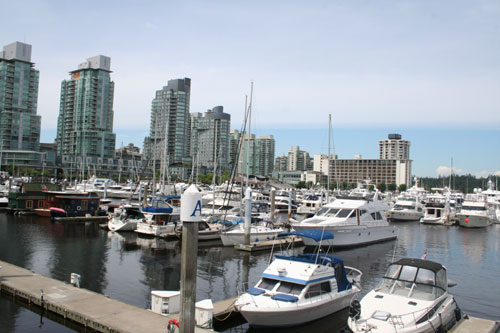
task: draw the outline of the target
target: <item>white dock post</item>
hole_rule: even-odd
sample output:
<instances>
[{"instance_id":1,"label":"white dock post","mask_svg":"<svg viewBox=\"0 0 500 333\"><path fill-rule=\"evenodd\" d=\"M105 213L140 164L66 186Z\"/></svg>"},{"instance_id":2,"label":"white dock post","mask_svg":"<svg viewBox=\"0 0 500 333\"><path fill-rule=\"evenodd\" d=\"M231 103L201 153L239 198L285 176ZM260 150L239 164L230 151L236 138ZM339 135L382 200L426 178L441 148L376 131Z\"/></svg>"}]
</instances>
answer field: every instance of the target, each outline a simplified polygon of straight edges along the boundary
<instances>
[{"instance_id":1,"label":"white dock post","mask_svg":"<svg viewBox=\"0 0 500 333\"><path fill-rule=\"evenodd\" d=\"M271 198L270 215L270 219L274 224L275 220L275 190L273 187L271 190Z\"/></svg>"},{"instance_id":2,"label":"white dock post","mask_svg":"<svg viewBox=\"0 0 500 333\"><path fill-rule=\"evenodd\" d=\"M250 188L251 187L247 187L245 194L245 211L244 232L244 245L249 245L250 243L250 231L251 221L252 199L252 192Z\"/></svg>"},{"instance_id":3,"label":"white dock post","mask_svg":"<svg viewBox=\"0 0 500 333\"><path fill-rule=\"evenodd\" d=\"M187 333L194 333L195 321L196 282L197 270L198 231L198 224L201 220L201 195L195 185L190 185L188 189L181 195L181 220L183 224L182 233L181 273L181 281L180 285L181 297L180 328L180 332Z\"/></svg>"}]
</instances>

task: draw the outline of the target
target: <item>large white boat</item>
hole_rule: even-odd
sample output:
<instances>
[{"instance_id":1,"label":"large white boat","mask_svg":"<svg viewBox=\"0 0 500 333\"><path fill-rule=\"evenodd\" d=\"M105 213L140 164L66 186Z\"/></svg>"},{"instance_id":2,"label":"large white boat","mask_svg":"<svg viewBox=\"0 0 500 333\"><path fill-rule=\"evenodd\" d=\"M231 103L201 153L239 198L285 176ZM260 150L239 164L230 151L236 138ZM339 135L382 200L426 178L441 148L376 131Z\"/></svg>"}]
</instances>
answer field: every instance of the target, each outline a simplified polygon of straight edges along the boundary
<instances>
[{"instance_id":1,"label":"large white boat","mask_svg":"<svg viewBox=\"0 0 500 333\"><path fill-rule=\"evenodd\" d=\"M463 203L460 212L457 213L456 216L461 227L470 228L475 228L486 227L492 224L492 220L496 218L496 214L495 209L493 205L487 201L487 197L482 195L474 194L468 194L465 201Z\"/></svg>"},{"instance_id":2,"label":"large white boat","mask_svg":"<svg viewBox=\"0 0 500 333\"><path fill-rule=\"evenodd\" d=\"M321 196L313 195L309 195L303 199L300 205L297 209L297 214L304 215L307 217L310 217L317 213L321 208L323 204Z\"/></svg>"},{"instance_id":3,"label":"large white boat","mask_svg":"<svg viewBox=\"0 0 500 333\"><path fill-rule=\"evenodd\" d=\"M414 196L403 196L398 198L394 205L388 212L387 218L391 221L418 221L422 218L423 214L423 206L418 198Z\"/></svg>"},{"instance_id":4,"label":"large white boat","mask_svg":"<svg viewBox=\"0 0 500 333\"><path fill-rule=\"evenodd\" d=\"M265 270L255 287L249 289L237 299L235 306L251 326L262 327L286 327L304 324L334 313L349 306L354 296L360 292L359 286L362 273L358 270L350 267L344 267L343 259L323 253L316 253L288 256L276 255L274 260ZM313 237L318 243L327 238L334 238L331 233L314 230L304 230L299 232L287 233L304 238Z\"/></svg>"},{"instance_id":5,"label":"large white boat","mask_svg":"<svg viewBox=\"0 0 500 333\"><path fill-rule=\"evenodd\" d=\"M144 215L141 211L140 207L131 205L123 205L115 209L114 213L110 217L108 223L108 229L111 231L132 231L136 230L137 223L143 221Z\"/></svg>"},{"instance_id":6,"label":"large white boat","mask_svg":"<svg viewBox=\"0 0 500 333\"><path fill-rule=\"evenodd\" d=\"M390 207L383 201L379 192L367 193L360 197L354 196L338 197L332 202L324 206L320 209L316 215L312 217L299 222L292 223L292 229L297 230L311 229L318 230L324 230L333 233L335 237L324 242L324 245L330 245L336 247L348 247L383 241L397 238L398 234L398 229L387 222L386 217L386 212ZM316 246L318 242L309 238L302 240L306 246Z\"/></svg>"},{"instance_id":7,"label":"large white boat","mask_svg":"<svg viewBox=\"0 0 500 333\"><path fill-rule=\"evenodd\" d=\"M354 332L388 333L393 332L403 333L416 332L422 333L427 332L448 332L461 317L461 312L453 296L448 293L448 284L446 268L440 264L435 262L421 259L403 258L390 265L379 286L365 295L359 303L353 302L348 323L350 329Z\"/></svg>"},{"instance_id":8,"label":"large white boat","mask_svg":"<svg viewBox=\"0 0 500 333\"><path fill-rule=\"evenodd\" d=\"M180 196L156 196L151 198L148 205L142 208L142 212L145 217L143 221L137 223L137 227L135 231L141 235L166 238L169 237L176 237L175 229L180 221Z\"/></svg>"},{"instance_id":9,"label":"large white boat","mask_svg":"<svg viewBox=\"0 0 500 333\"><path fill-rule=\"evenodd\" d=\"M250 228L250 242L254 242L270 240L276 239L277 235L285 230L281 228L275 228L271 226L267 225L269 223L263 222L256 224L252 224ZM244 227L244 223L238 223L235 227L230 230L221 232L220 237L224 246L233 246L236 244L243 244L245 232Z\"/></svg>"},{"instance_id":10,"label":"large white boat","mask_svg":"<svg viewBox=\"0 0 500 333\"><path fill-rule=\"evenodd\" d=\"M426 224L436 224L441 225L450 223L453 217L450 205L449 199L445 196L441 194L435 194L427 196L426 201L424 207L424 215L419 222Z\"/></svg>"}]
</instances>

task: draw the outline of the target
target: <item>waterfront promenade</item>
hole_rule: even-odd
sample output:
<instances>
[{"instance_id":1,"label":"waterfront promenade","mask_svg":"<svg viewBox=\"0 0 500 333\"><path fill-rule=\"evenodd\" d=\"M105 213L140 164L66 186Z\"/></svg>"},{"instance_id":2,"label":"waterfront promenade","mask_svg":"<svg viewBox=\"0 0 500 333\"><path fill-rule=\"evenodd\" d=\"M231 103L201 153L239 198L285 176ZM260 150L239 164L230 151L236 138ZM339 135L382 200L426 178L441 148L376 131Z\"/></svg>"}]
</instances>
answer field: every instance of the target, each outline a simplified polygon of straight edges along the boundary
<instances>
[{"instance_id":1,"label":"waterfront promenade","mask_svg":"<svg viewBox=\"0 0 500 333\"><path fill-rule=\"evenodd\" d=\"M75 287L69 284L40 275L0 260L0 289L2 293L7 293L42 307L47 311L53 312L82 325L100 332L166 332L169 320L179 318L175 316L164 316L118 301L88 290ZM208 330L196 327L195 332L208 332Z\"/></svg>"}]
</instances>

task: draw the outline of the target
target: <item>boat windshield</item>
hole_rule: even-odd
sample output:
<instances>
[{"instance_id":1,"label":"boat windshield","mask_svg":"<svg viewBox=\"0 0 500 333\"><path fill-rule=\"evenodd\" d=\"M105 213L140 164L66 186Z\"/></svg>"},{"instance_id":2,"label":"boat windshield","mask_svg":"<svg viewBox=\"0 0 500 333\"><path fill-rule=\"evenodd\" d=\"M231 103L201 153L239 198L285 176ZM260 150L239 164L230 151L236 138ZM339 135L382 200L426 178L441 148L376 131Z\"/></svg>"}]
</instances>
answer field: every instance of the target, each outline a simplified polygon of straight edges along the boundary
<instances>
[{"instance_id":1,"label":"boat windshield","mask_svg":"<svg viewBox=\"0 0 500 333\"><path fill-rule=\"evenodd\" d=\"M408 209L413 210L415 209L415 206L409 205L405 205L397 204L392 207L396 210Z\"/></svg>"},{"instance_id":2,"label":"boat windshield","mask_svg":"<svg viewBox=\"0 0 500 333\"><path fill-rule=\"evenodd\" d=\"M384 293L398 295L406 297L410 297L422 300L433 300L443 295L446 290L446 274L444 270L438 271L436 274L434 271L420 267L401 265L391 265L387 271L383 279L377 288L376 291Z\"/></svg>"},{"instance_id":3,"label":"boat windshield","mask_svg":"<svg viewBox=\"0 0 500 333\"><path fill-rule=\"evenodd\" d=\"M270 291L274 289L276 285L279 281L277 280L267 278L263 278L259 285L256 287L263 289L268 290Z\"/></svg>"},{"instance_id":4,"label":"boat windshield","mask_svg":"<svg viewBox=\"0 0 500 333\"><path fill-rule=\"evenodd\" d=\"M484 206L462 206L462 210L479 211L485 211L486 209L486 207Z\"/></svg>"},{"instance_id":5,"label":"boat windshield","mask_svg":"<svg viewBox=\"0 0 500 333\"><path fill-rule=\"evenodd\" d=\"M317 216L332 217L333 217L341 210L337 208L333 208L323 207L318 211Z\"/></svg>"},{"instance_id":6,"label":"boat windshield","mask_svg":"<svg viewBox=\"0 0 500 333\"><path fill-rule=\"evenodd\" d=\"M353 211L352 209L341 209L336 216L336 217L341 218L346 218L350 216Z\"/></svg>"},{"instance_id":7,"label":"boat windshield","mask_svg":"<svg viewBox=\"0 0 500 333\"><path fill-rule=\"evenodd\" d=\"M280 285L277 290L277 292L289 294L298 296L304 288L304 285L283 281L281 281Z\"/></svg>"}]
</instances>

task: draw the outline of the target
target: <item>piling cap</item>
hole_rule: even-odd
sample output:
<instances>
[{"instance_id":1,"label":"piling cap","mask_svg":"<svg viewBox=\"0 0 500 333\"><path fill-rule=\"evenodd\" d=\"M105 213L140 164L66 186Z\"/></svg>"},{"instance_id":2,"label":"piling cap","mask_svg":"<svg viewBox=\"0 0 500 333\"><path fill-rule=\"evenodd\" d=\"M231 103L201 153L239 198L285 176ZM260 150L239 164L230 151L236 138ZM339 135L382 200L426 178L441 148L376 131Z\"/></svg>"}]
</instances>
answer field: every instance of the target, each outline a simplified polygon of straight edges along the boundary
<instances>
[{"instance_id":1,"label":"piling cap","mask_svg":"<svg viewBox=\"0 0 500 333\"><path fill-rule=\"evenodd\" d=\"M251 199L252 195L252 192L250 187L247 187L246 191L245 192L245 199Z\"/></svg>"},{"instance_id":2,"label":"piling cap","mask_svg":"<svg viewBox=\"0 0 500 333\"><path fill-rule=\"evenodd\" d=\"M195 185L190 185L184 192L181 196L181 222L201 222L201 203L202 195L198 190Z\"/></svg>"}]
</instances>

